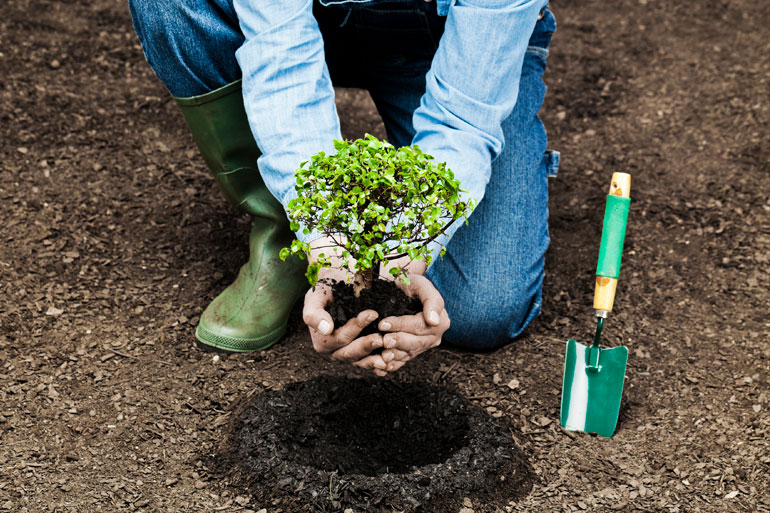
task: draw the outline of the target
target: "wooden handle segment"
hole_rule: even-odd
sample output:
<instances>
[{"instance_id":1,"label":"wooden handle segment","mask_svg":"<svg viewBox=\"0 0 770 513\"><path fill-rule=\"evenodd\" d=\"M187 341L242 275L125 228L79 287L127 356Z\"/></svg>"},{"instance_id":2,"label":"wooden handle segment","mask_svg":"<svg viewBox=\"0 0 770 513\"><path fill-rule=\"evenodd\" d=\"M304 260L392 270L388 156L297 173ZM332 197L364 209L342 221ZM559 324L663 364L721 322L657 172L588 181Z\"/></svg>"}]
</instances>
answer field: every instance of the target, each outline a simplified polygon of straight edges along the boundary
<instances>
[{"instance_id":1,"label":"wooden handle segment","mask_svg":"<svg viewBox=\"0 0 770 513\"><path fill-rule=\"evenodd\" d=\"M610 312L612 309L618 281L616 278L609 278L597 276L594 300L594 310L601 311Z\"/></svg>"},{"instance_id":2,"label":"wooden handle segment","mask_svg":"<svg viewBox=\"0 0 770 513\"><path fill-rule=\"evenodd\" d=\"M631 175L627 173L621 173L617 172L612 174L611 184L609 190L608 195L613 196L617 196L626 198L630 198Z\"/></svg>"},{"instance_id":3,"label":"wooden handle segment","mask_svg":"<svg viewBox=\"0 0 770 513\"><path fill-rule=\"evenodd\" d=\"M626 173L613 173L606 206L599 260L597 268L596 284L594 302L594 310L610 313L613 307L620 265L620 258L625 237L625 230L628 211L628 200L630 196L631 176ZM626 201L620 201L616 198L626 198Z\"/></svg>"}]
</instances>

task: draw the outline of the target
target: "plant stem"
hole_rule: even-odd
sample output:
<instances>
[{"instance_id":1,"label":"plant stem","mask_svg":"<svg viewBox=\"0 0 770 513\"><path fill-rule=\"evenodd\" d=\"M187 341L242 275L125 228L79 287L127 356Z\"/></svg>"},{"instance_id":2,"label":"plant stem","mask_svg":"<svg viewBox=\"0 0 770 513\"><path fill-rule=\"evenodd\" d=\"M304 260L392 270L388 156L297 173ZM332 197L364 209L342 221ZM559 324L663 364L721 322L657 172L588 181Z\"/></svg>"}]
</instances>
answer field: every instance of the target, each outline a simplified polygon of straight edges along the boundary
<instances>
[{"instance_id":1,"label":"plant stem","mask_svg":"<svg viewBox=\"0 0 770 513\"><path fill-rule=\"evenodd\" d=\"M355 273L353 285L354 293L356 298L360 297L360 294L363 290L371 288L373 283L374 277L374 273L373 269L369 269L362 272Z\"/></svg>"}]
</instances>

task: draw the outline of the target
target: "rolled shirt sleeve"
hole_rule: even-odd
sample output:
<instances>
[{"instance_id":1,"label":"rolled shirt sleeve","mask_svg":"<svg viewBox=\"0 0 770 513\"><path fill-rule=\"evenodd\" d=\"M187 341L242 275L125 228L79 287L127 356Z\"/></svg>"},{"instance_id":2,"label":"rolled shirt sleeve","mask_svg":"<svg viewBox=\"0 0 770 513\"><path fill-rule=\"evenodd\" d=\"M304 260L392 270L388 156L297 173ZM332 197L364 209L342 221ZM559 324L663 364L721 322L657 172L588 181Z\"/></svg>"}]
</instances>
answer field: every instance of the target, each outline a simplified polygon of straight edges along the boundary
<instances>
[{"instance_id":1,"label":"rolled shirt sleeve","mask_svg":"<svg viewBox=\"0 0 770 513\"><path fill-rule=\"evenodd\" d=\"M262 2L251 0L233 0L245 41L235 54L242 71L244 103L253 134L262 154L257 163L266 186L288 212L288 202L295 198L295 171L301 163L320 151L334 152L333 141L342 138L334 98L334 92L325 60L323 38L312 11L313 0L284 0L273 2ZM317 232L304 234L301 227L297 235L301 240L309 241L322 236Z\"/></svg>"},{"instance_id":2,"label":"rolled shirt sleeve","mask_svg":"<svg viewBox=\"0 0 770 513\"><path fill-rule=\"evenodd\" d=\"M426 78L426 90L412 119L416 133L413 141L423 152L433 155L438 162L446 162L466 192L463 199L472 198L478 203L482 200L491 174L491 163L499 156L505 143L501 124L511 113L517 100L522 67L529 40L540 12L547 4L547 0L506 1L496 0L456 0L449 5L445 30ZM451 237L462 224L456 223L430 245L433 262L441 247L446 245Z\"/></svg>"}]
</instances>

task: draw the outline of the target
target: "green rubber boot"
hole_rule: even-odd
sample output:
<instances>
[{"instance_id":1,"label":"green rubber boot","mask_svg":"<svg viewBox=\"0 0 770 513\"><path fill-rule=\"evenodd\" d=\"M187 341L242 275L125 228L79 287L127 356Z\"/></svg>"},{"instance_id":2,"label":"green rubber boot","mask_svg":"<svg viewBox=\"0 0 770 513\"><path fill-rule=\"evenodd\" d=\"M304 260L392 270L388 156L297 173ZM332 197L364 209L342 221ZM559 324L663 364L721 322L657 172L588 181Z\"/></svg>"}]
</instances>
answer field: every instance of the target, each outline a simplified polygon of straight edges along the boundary
<instances>
[{"instance_id":1,"label":"green rubber boot","mask_svg":"<svg viewBox=\"0 0 770 513\"><path fill-rule=\"evenodd\" d=\"M241 269L235 281L210 303L201 316L195 335L202 344L217 349L234 352L249 352L268 348L280 339L286 330L289 313L295 302L309 287L305 276L306 262L296 257L291 257L284 262L278 256L281 248L289 246L294 238L282 206L264 185L256 164L260 153L252 135L244 108L240 80L201 96L175 99L180 108L204 159L229 201L255 218L249 237L250 259Z\"/></svg>"}]
</instances>

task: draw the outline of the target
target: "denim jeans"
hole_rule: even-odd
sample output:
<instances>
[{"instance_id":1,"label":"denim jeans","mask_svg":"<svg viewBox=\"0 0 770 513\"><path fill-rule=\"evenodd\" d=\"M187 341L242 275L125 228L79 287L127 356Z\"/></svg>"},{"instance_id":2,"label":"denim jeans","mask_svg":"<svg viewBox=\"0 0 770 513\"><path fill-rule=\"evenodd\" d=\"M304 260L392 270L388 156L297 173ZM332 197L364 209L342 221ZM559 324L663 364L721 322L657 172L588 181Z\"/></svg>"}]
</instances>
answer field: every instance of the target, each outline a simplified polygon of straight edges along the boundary
<instances>
[{"instance_id":1,"label":"denim jeans","mask_svg":"<svg viewBox=\"0 0 770 513\"><path fill-rule=\"evenodd\" d=\"M435 262L426 273L444 298L452 326L443 338L449 344L470 349L493 349L518 336L540 312L544 269L544 256L549 242L547 177L556 175L559 153L546 150L546 132L537 114L546 93L543 80L549 43L556 24L552 13L545 9L532 34L522 70L518 100L511 115L502 123L506 144L500 156L492 163L492 173L485 195L469 219L469 224L460 228L450 240L444 258ZM368 89L383 119L390 141L397 146L409 144L415 134L411 118L425 90L425 77L442 34L444 18L437 14L434 2L419 0L373 0L351 8L346 5L324 6L316 3L314 13L324 38L325 56L334 85ZM129 0L134 26L152 68L174 97L199 96L241 78L235 52L244 41L231 0L177 1L170 4L147 0Z\"/></svg>"}]
</instances>

